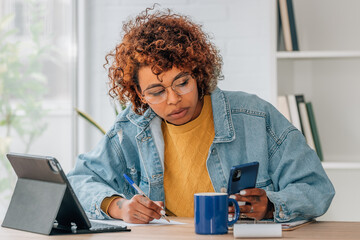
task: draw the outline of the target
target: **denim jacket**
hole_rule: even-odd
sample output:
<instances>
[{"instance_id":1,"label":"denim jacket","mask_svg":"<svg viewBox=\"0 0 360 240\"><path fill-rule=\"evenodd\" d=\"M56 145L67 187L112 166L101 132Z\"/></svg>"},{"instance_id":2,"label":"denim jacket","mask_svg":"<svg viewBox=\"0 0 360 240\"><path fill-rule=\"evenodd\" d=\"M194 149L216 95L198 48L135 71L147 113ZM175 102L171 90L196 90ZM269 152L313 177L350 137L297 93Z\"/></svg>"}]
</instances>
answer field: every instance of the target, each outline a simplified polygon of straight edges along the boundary
<instances>
[{"instance_id":1,"label":"denim jacket","mask_svg":"<svg viewBox=\"0 0 360 240\"><path fill-rule=\"evenodd\" d=\"M270 104L254 95L241 92L233 92L223 91L217 88L211 95L215 133L213 142L209 150L206 165L215 192L222 192L227 189L228 180L231 166L256 161L260 162L256 187L264 189L269 199L275 205L274 220L280 222L318 217L326 212L333 198L335 191L322 166L317 154L308 146L302 133L298 130ZM164 162L164 142L161 127L161 120L150 108L142 115L135 114L130 106L119 114L113 127L106 134L94 149L88 153L79 155L74 169L68 174L69 180L88 216L100 219L109 218L100 208L102 200L107 196L118 195L130 199L135 193L131 186L124 180L123 173L131 177L138 186L154 201L165 201L163 184Z\"/></svg>"}]
</instances>

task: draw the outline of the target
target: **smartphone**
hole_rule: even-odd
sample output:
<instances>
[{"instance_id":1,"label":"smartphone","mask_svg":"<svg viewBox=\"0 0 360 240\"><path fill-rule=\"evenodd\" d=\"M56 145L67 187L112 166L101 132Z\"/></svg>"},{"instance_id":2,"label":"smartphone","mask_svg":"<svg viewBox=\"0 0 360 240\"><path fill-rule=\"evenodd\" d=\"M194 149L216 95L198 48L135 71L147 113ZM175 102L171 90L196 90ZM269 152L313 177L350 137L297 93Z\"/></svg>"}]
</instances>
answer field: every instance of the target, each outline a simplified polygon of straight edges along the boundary
<instances>
[{"instance_id":1,"label":"smartphone","mask_svg":"<svg viewBox=\"0 0 360 240\"><path fill-rule=\"evenodd\" d=\"M255 188L257 176L258 172L259 162L250 162L252 163L240 164L242 165L233 166L230 171L228 186L228 191L227 191L229 195L239 193L241 190L249 188Z\"/></svg>"}]
</instances>

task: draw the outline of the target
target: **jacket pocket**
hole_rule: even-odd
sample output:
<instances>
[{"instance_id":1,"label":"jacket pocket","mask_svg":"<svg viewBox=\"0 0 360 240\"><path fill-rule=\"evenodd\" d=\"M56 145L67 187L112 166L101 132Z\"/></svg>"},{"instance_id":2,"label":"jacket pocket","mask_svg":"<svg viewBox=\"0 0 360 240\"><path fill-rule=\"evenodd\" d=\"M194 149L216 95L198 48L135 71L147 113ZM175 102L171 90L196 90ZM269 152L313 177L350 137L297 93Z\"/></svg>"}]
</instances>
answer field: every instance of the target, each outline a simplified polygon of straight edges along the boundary
<instances>
[{"instance_id":1,"label":"jacket pocket","mask_svg":"<svg viewBox=\"0 0 360 240\"><path fill-rule=\"evenodd\" d=\"M260 181L256 183L256 188L260 188L265 190L268 191L274 191L274 188L273 183L271 179L267 179L269 180Z\"/></svg>"}]
</instances>

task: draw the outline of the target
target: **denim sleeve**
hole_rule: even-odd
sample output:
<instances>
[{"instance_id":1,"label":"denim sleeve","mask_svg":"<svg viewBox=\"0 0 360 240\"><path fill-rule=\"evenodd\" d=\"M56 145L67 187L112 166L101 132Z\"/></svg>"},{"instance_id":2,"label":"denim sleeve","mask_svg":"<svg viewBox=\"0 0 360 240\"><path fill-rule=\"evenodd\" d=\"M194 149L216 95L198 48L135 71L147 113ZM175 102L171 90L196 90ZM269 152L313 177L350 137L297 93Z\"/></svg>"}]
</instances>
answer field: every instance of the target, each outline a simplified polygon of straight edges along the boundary
<instances>
[{"instance_id":1,"label":"denim sleeve","mask_svg":"<svg viewBox=\"0 0 360 240\"><path fill-rule=\"evenodd\" d=\"M334 187L327 176L315 151L310 148L307 144L305 138L299 130L287 123L287 128L278 135L275 133L281 128L275 124L281 124L285 122L284 117L275 111L276 118L278 122L271 125L270 129L272 142L271 153L269 159L269 174L273 183L274 191L267 191L268 198L275 205L274 220L277 222L283 222L295 220L310 219L323 215L328 209L335 194Z\"/></svg>"},{"instance_id":2,"label":"denim sleeve","mask_svg":"<svg viewBox=\"0 0 360 240\"><path fill-rule=\"evenodd\" d=\"M105 212L103 212L100 207L102 202L105 197L109 197L114 195L118 195L124 197L123 193L127 187L123 180L119 177L123 175L122 173L126 168L126 164L121 154L121 149L111 142L116 140L110 138L109 135L105 135L95 148L95 149L88 153L79 155L74 169L68 173L68 179L86 213L89 218L98 219L111 219Z\"/></svg>"}]
</instances>

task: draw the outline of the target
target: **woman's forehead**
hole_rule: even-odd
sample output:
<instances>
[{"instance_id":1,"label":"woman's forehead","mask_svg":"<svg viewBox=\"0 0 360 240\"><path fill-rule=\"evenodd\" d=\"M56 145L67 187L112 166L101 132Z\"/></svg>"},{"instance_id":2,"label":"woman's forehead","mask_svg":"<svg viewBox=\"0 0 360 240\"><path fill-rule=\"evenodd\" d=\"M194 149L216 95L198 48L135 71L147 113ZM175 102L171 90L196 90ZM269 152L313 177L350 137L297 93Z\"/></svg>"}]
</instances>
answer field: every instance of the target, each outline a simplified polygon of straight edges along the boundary
<instances>
[{"instance_id":1,"label":"woman's forehead","mask_svg":"<svg viewBox=\"0 0 360 240\"><path fill-rule=\"evenodd\" d=\"M154 74L152 71L150 66L144 66L146 67L141 67L139 70L138 76L139 80L139 84L142 85L146 84L146 85L160 82L165 84L174 80L175 77L184 72L182 70L176 67L174 67L171 69L167 71L165 71L159 75Z\"/></svg>"}]
</instances>

